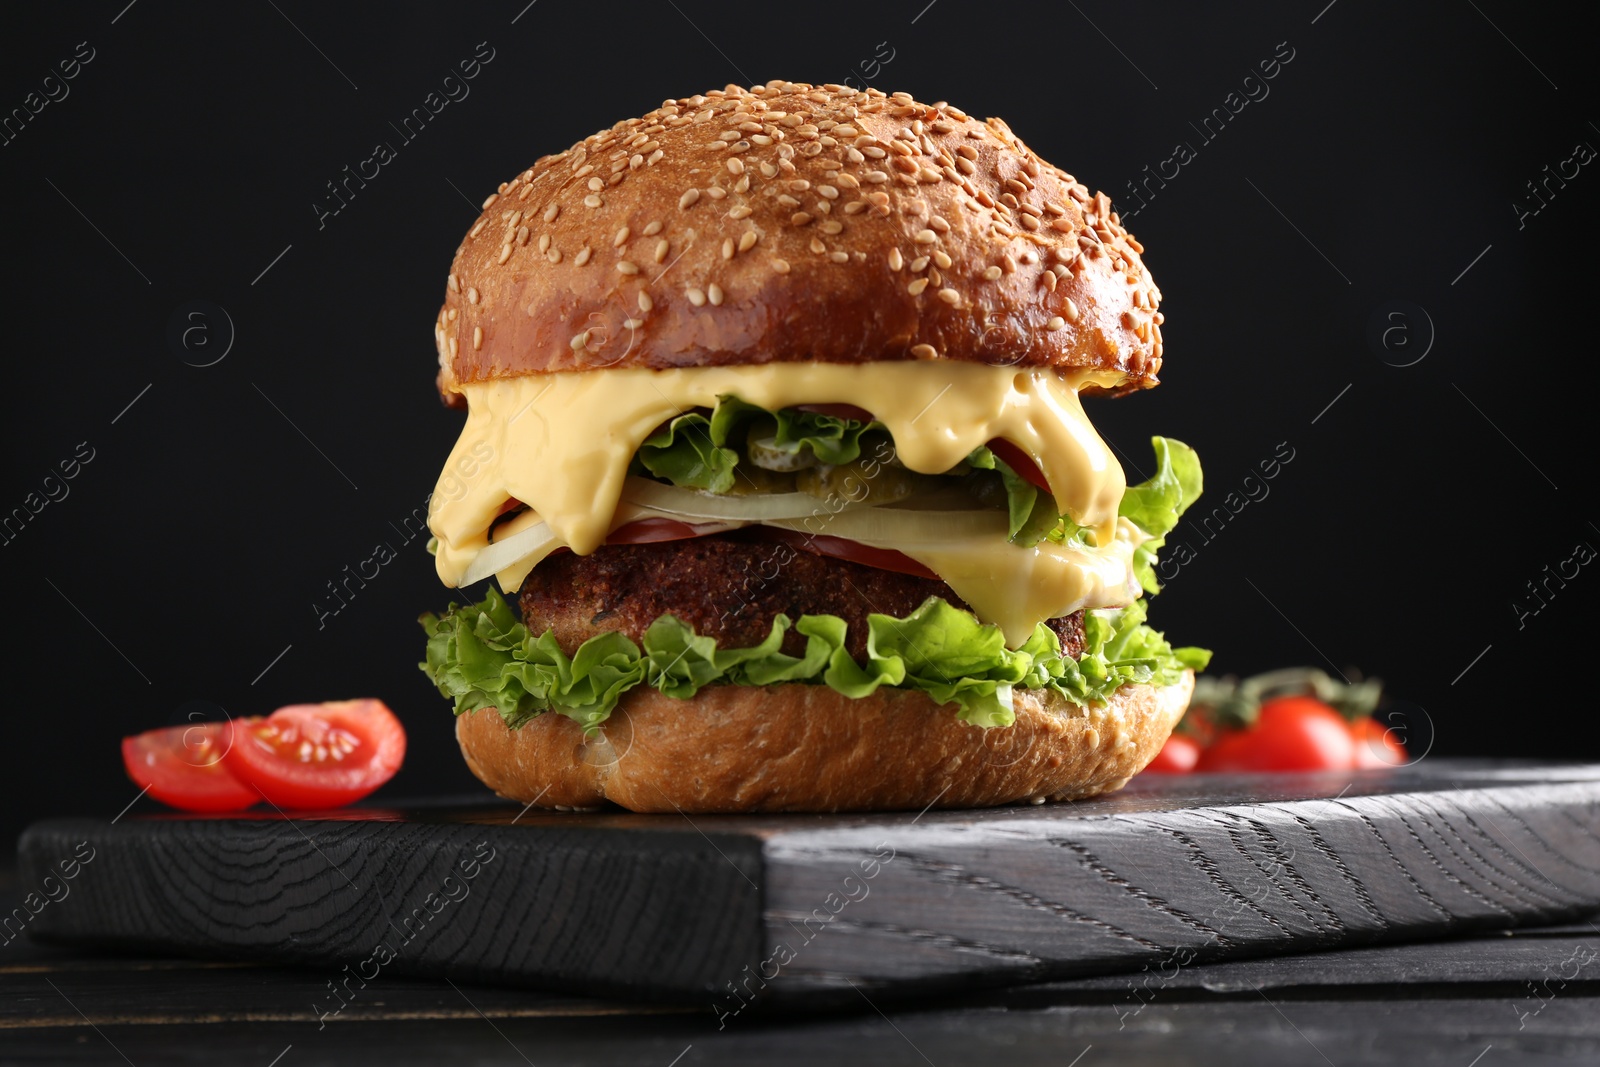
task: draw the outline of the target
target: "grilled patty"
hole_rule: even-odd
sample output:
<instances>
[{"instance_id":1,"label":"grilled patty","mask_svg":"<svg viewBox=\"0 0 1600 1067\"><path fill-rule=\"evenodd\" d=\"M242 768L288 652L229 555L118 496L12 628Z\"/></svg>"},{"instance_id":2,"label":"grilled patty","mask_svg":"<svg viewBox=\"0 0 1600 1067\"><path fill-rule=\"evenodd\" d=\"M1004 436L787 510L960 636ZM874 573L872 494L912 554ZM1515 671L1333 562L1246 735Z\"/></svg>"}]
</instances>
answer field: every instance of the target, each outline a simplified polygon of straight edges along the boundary
<instances>
[{"instance_id":1,"label":"grilled patty","mask_svg":"<svg viewBox=\"0 0 1600 1067\"><path fill-rule=\"evenodd\" d=\"M866 660L867 616L875 612L903 618L933 595L965 609L966 605L943 581L888 571L805 551L784 543L748 539L735 534L638 545L607 545L584 557L565 552L542 561L525 579L518 598L525 622L535 634L549 629L569 655L587 638L603 632L621 632L638 643L655 618L670 613L726 648L755 646L768 636L775 615L833 614L847 622L847 651L860 662ZM1060 639L1065 654L1077 659L1083 648L1082 611L1047 622ZM806 638L790 630L782 650L792 655L803 654Z\"/></svg>"}]
</instances>

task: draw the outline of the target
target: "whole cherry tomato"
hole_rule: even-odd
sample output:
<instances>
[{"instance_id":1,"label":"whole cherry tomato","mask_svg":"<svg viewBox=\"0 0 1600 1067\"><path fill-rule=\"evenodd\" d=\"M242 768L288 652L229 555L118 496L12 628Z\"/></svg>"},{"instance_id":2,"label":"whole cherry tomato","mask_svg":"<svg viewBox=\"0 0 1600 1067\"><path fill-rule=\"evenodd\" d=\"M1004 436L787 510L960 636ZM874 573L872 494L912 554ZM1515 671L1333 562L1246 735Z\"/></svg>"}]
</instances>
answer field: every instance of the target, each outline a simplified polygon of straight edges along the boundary
<instances>
[{"instance_id":1,"label":"whole cherry tomato","mask_svg":"<svg viewBox=\"0 0 1600 1067\"><path fill-rule=\"evenodd\" d=\"M1405 765L1410 760L1407 751L1393 729L1386 727L1374 717L1369 716L1355 721L1349 727L1355 742L1356 767L1361 768L1379 768Z\"/></svg>"},{"instance_id":2,"label":"whole cherry tomato","mask_svg":"<svg viewBox=\"0 0 1600 1067\"><path fill-rule=\"evenodd\" d=\"M1272 699L1262 704L1255 725L1224 734L1201 753L1195 770L1209 772L1233 772L1350 769L1356 766L1356 742L1343 718L1325 704L1311 697L1293 696Z\"/></svg>"},{"instance_id":3,"label":"whole cherry tomato","mask_svg":"<svg viewBox=\"0 0 1600 1067\"><path fill-rule=\"evenodd\" d=\"M1155 774L1177 774L1188 773L1194 770L1201 753L1200 745L1191 737L1179 734L1174 734L1169 737L1153 760L1144 768L1145 772Z\"/></svg>"}]
</instances>

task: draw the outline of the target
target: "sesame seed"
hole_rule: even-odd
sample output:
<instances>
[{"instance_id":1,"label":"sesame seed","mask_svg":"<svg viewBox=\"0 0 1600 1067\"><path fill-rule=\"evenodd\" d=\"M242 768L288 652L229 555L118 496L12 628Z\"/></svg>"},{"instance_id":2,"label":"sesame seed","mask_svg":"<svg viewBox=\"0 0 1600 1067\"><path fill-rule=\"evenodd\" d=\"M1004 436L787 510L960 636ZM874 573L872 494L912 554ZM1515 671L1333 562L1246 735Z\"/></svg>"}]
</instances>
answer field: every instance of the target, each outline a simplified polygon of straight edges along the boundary
<instances>
[{"instance_id":1,"label":"sesame seed","mask_svg":"<svg viewBox=\"0 0 1600 1067\"><path fill-rule=\"evenodd\" d=\"M747 230L741 236L738 243L738 249L741 253L747 251L757 243L759 236L755 230Z\"/></svg>"},{"instance_id":2,"label":"sesame seed","mask_svg":"<svg viewBox=\"0 0 1600 1067\"><path fill-rule=\"evenodd\" d=\"M938 353L934 346L924 343L911 346L910 354L919 359L933 359L938 357Z\"/></svg>"},{"instance_id":3,"label":"sesame seed","mask_svg":"<svg viewBox=\"0 0 1600 1067\"><path fill-rule=\"evenodd\" d=\"M1043 271L1039 277L1040 283L1044 285L1050 292L1054 292L1057 284L1057 275L1049 271Z\"/></svg>"},{"instance_id":4,"label":"sesame seed","mask_svg":"<svg viewBox=\"0 0 1600 1067\"><path fill-rule=\"evenodd\" d=\"M585 197L583 203L590 208L598 208L603 204L603 200L599 195L591 193Z\"/></svg>"},{"instance_id":5,"label":"sesame seed","mask_svg":"<svg viewBox=\"0 0 1600 1067\"><path fill-rule=\"evenodd\" d=\"M537 243L537 248L540 253L544 253L548 251L551 243L551 238L549 234L541 234Z\"/></svg>"},{"instance_id":6,"label":"sesame seed","mask_svg":"<svg viewBox=\"0 0 1600 1067\"><path fill-rule=\"evenodd\" d=\"M758 165L761 172L764 177L771 178L775 176L778 172L778 167L764 162Z\"/></svg>"},{"instance_id":7,"label":"sesame seed","mask_svg":"<svg viewBox=\"0 0 1600 1067\"><path fill-rule=\"evenodd\" d=\"M622 226L618 231L613 241L613 248L621 248L628 240L630 235L630 228L626 226Z\"/></svg>"},{"instance_id":8,"label":"sesame seed","mask_svg":"<svg viewBox=\"0 0 1600 1067\"><path fill-rule=\"evenodd\" d=\"M907 285L907 291L913 296L919 295L927 286L930 281L926 278L917 278Z\"/></svg>"},{"instance_id":9,"label":"sesame seed","mask_svg":"<svg viewBox=\"0 0 1600 1067\"><path fill-rule=\"evenodd\" d=\"M987 280L992 281L998 280L1002 275L1002 269L998 266L991 266L985 270L983 277Z\"/></svg>"},{"instance_id":10,"label":"sesame seed","mask_svg":"<svg viewBox=\"0 0 1600 1067\"><path fill-rule=\"evenodd\" d=\"M726 190L719 186L712 186L706 190L706 195L714 200L719 200L723 198L727 195Z\"/></svg>"},{"instance_id":11,"label":"sesame seed","mask_svg":"<svg viewBox=\"0 0 1600 1067\"><path fill-rule=\"evenodd\" d=\"M811 222L813 217L808 212L800 211L793 214L790 219L791 224L798 226L803 226Z\"/></svg>"},{"instance_id":12,"label":"sesame seed","mask_svg":"<svg viewBox=\"0 0 1600 1067\"><path fill-rule=\"evenodd\" d=\"M498 194L490 194L483 202L481 206L482 210L486 210L493 205L498 198Z\"/></svg>"},{"instance_id":13,"label":"sesame seed","mask_svg":"<svg viewBox=\"0 0 1600 1067\"><path fill-rule=\"evenodd\" d=\"M789 188L795 192L804 192L810 190L810 181L801 179L789 182Z\"/></svg>"},{"instance_id":14,"label":"sesame seed","mask_svg":"<svg viewBox=\"0 0 1600 1067\"><path fill-rule=\"evenodd\" d=\"M682 194L678 202L679 209L687 209L696 203L700 197L700 191L696 188L691 188Z\"/></svg>"},{"instance_id":15,"label":"sesame seed","mask_svg":"<svg viewBox=\"0 0 1600 1067\"><path fill-rule=\"evenodd\" d=\"M961 299L960 294L955 290L951 288L943 288L938 291L938 298L950 305L956 305L960 303Z\"/></svg>"},{"instance_id":16,"label":"sesame seed","mask_svg":"<svg viewBox=\"0 0 1600 1067\"><path fill-rule=\"evenodd\" d=\"M664 238L659 240L655 248L654 255L654 261L659 264L665 260L669 250L669 241Z\"/></svg>"},{"instance_id":17,"label":"sesame seed","mask_svg":"<svg viewBox=\"0 0 1600 1067\"><path fill-rule=\"evenodd\" d=\"M836 187L829 185L820 185L817 190L820 195L828 199L835 199L839 196L839 192Z\"/></svg>"},{"instance_id":18,"label":"sesame seed","mask_svg":"<svg viewBox=\"0 0 1600 1067\"><path fill-rule=\"evenodd\" d=\"M450 357L453 359L458 355L458 338L451 336L448 341L448 345Z\"/></svg>"},{"instance_id":19,"label":"sesame seed","mask_svg":"<svg viewBox=\"0 0 1600 1067\"><path fill-rule=\"evenodd\" d=\"M963 174L968 175L974 174L977 168L974 162L970 159L964 156L958 156L955 163L956 168Z\"/></svg>"},{"instance_id":20,"label":"sesame seed","mask_svg":"<svg viewBox=\"0 0 1600 1067\"><path fill-rule=\"evenodd\" d=\"M512 246L508 244L501 246L500 253L497 262L502 265L508 260L512 252Z\"/></svg>"},{"instance_id":21,"label":"sesame seed","mask_svg":"<svg viewBox=\"0 0 1600 1067\"><path fill-rule=\"evenodd\" d=\"M647 313L653 309L653 302L647 292L641 290L638 294L637 303L641 313Z\"/></svg>"},{"instance_id":22,"label":"sesame seed","mask_svg":"<svg viewBox=\"0 0 1600 1067\"><path fill-rule=\"evenodd\" d=\"M950 256L941 250L936 250L932 257L935 263L942 269L949 269L952 264L952 260Z\"/></svg>"},{"instance_id":23,"label":"sesame seed","mask_svg":"<svg viewBox=\"0 0 1600 1067\"><path fill-rule=\"evenodd\" d=\"M481 349L483 337L483 331L481 326L475 326L473 336L473 346L475 351Z\"/></svg>"},{"instance_id":24,"label":"sesame seed","mask_svg":"<svg viewBox=\"0 0 1600 1067\"><path fill-rule=\"evenodd\" d=\"M1065 301L1065 307L1066 317L1068 321L1075 323L1079 320L1080 314L1079 310L1074 302L1069 297Z\"/></svg>"},{"instance_id":25,"label":"sesame seed","mask_svg":"<svg viewBox=\"0 0 1600 1067\"><path fill-rule=\"evenodd\" d=\"M829 258L836 263L843 263L848 262L849 258L848 253L841 251L835 251L829 254Z\"/></svg>"},{"instance_id":26,"label":"sesame seed","mask_svg":"<svg viewBox=\"0 0 1600 1067\"><path fill-rule=\"evenodd\" d=\"M916 233L914 239L918 244L931 244L937 241L937 234L931 229L923 229Z\"/></svg>"},{"instance_id":27,"label":"sesame seed","mask_svg":"<svg viewBox=\"0 0 1600 1067\"><path fill-rule=\"evenodd\" d=\"M744 170L744 164L739 158L729 158L726 163L728 171L735 176L743 174Z\"/></svg>"},{"instance_id":28,"label":"sesame seed","mask_svg":"<svg viewBox=\"0 0 1600 1067\"><path fill-rule=\"evenodd\" d=\"M740 204L729 210L728 214L728 218L735 220L746 218L753 212L753 209L747 205Z\"/></svg>"},{"instance_id":29,"label":"sesame seed","mask_svg":"<svg viewBox=\"0 0 1600 1067\"><path fill-rule=\"evenodd\" d=\"M639 273L639 267L630 261L622 260L617 263L616 268L619 272L625 275L635 275Z\"/></svg>"},{"instance_id":30,"label":"sesame seed","mask_svg":"<svg viewBox=\"0 0 1600 1067\"><path fill-rule=\"evenodd\" d=\"M597 192L604 188L604 181L598 177L591 177L587 183L587 187L592 191Z\"/></svg>"},{"instance_id":31,"label":"sesame seed","mask_svg":"<svg viewBox=\"0 0 1600 1067\"><path fill-rule=\"evenodd\" d=\"M724 296L723 291L717 283L713 283L708 286L707 293L707 298L713 306L720 306L723 302Z\"/></svg>"},{"instance_id":32,"label":"sesame seed","mask_svg":"<svg viewBox=\"0 0 1600 1067\"><path fill-rule=\"evenodd\" d=\"M819 238L813 237L808 246L810 251L815 254L824 254L827 250L825 245Z\"/></svg>"},{"instance_id":33,"label":"sesame seed","mask_svg":"<svg viewBox=\"0 0 1600 1067\"><path fill-rule=\"evenodd\" d=\"M469 238L476 238L486 226L488 220L484 218L480 218L474 225L469 232Z\"/></svg>"},{"instance_id":34,"label":"sesame seed","mask_svg":"<svg viewBox=\"0 0 1600 1067\"><path fill-rule=\"evenodd\" d=\"M573 262L578 266L583 266L588 262L591 256L592 252L588 246L584 246L576 255Z\"/></svg>"},{"instance_id":35,"label":"sesame seed","mask_svg":"<svg viewBox=\"0 0 1600 1067\"><path fill-rule=\"evenodd\" d=\"M865 201L855 201L851 201L845 204L842 212L847 215L854 215L865 209Z\"/></svg>"},{"instance_id":36,"label":"sesame seed","mask_svg":"<svg viewBox=\"0 0 1600 1067\"><path fill-rule=\"evenodd\" d=\"M589 331L585 330L573 336L569 342L569 346L574 350L580 350L586 347L589 339Z\"/></svg>"},{"instance_id":37,"label":"sesame seed","mask_svg":"<svg viewBox=\"0 0 1600 1067\"><path fill-rule=\"evenodd\" d=\"M516 241L518 245L525 246L530 236L530 229L526 226L519 226L516 232Z\"/></svg>"},{"instance_id":38,"label":"sesame seed","mask_svg":"<svg viewBox=\"0 0 1600 1067\"><path fill-rule=\"evenodd\" d=\"M831 235L837 234L841 232L843 228L842 223L830 220L824 223L819 227L823 233Z\"/></svg>"},{"instance_id":39,"label":"sesame seed","mask_svg":"<svg viewBox=\"0 0 1600 1067\"><path fill-rule=\"evenodd\" d=\"M692 305L696 307L701 307L705 305L706 296L704 292L698 288L692 287L686 290L686 295Z\"/></svg>"},{"instance_id":40,"label":"sesame seed","mask_svg":"<svg viewBox=\"0 0 1600 1067\"><path fill-rule=\"evenodd\" d=\"M1065 319L1059 316L1051 317L1044 326L1047 331L1054 332L1063 328L1066 324Z\"/></svg>"},{"instance_id":41,"label":"sesame seed","mask_svg":"<svg viewBox=\"0 0 1600 1067\"><path fill-rule=\"evenodd\" d=\"M787 274L790 270L790 265L786 260L779 258L772 261L773 269L780 274Z\"/></svg>"},{"instance_id":42,"label":"sesame seed","mask_svg":"<svg viewBox=\"0 0 1600 1067\"><path fill-rule=\"evenodd\" d=\"M911 262L911 270L915 272L920 272L925 269L930 261L930 257L926 256L920 256Z\"/></svg>"},{"instance_id":43,"label":"sesame seed","mask_svg":"<svg viewBox=\"0 0 1600 1067\"><path fill-rule=\"evenodd\" d=\"M469 287L466 292L467 299L470 304L476 305L479 300L479 291L474 287Z\"/></svg>"},{"instance_id":44,"label":"sesame seed","mask_svg":"<svg viewBox=\"0 0 1600 1067\"><path fill-rule=\"evenodd\" d=\"M864 176L866 181L873 184L880 184L889 181L889 176L886 172L879 170L868 170Z\"/></svg>"},{"instance_id":45,"label":"sesame seed","mask_svg":"<svg viewBox=\"0 0 1600 1067\"><path fill-rule=\"evenodd\" d=\"M664 156L664 152L660 149L657 149L650 154L646 161L648 165L652 165L660 160Z\"/></svg>"},{"instance_id":46,"label":"sesame seed","mask_svg":"<svg viewBox=\"0 0 1600 1067\"><path fill-rule=\"evenodd\" d=\"M898 271L902 269L904 265L904 260L899 248L892 248L888 255L888 264L891 270Z\"/></svg>"},{"instance_id":47,"label":"sesame seed","mask_svg":"<svg viewBox=\"0 0 1600 1067\"><path fill-rule=\"evenodd\" d=\"M1023 213L1020 217L1020 222L1024 229L1031 231L1036 231L1041 227L1038 218L1031 214Z\"/></svg>"},{"instance_id":48,"label":"sesame seed","mask_svg":"<svg viewBox=\"0 0 1600 1067\"><path fill-rule=\"evenodd\" d=\"M552 248L547 254L547 260L553 264L560 264L563 254L558 248Z\"/></svg>"},{"instance_id":49,"label":"sesame seed","mask_svg":"<svg viewBox=\"0 0 1600 1067\"><path fill-rule=\"evenodd\" d=\"M727 238L722 242L721 249L721 255L724 260L731 260L735 253L735 246L732 238Z\"/></svg>"}]
</instances>

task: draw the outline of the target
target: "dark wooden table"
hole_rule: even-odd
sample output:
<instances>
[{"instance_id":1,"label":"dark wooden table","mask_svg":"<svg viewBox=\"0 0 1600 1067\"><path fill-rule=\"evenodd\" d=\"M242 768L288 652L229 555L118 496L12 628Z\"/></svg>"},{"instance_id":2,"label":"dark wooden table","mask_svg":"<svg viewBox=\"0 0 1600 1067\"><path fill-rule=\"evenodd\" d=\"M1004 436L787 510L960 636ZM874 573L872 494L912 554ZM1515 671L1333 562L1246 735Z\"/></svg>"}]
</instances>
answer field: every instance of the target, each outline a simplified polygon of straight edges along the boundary
<instances>
[{"instance_id":1,"label":"dark wooden table","mask_svg":"<svg viewBox=\"0 0 1600 1067\"><path fill-rule=\"evenodd\" d=\"M313 1010L331 976L323 970L101 954L43 947L18 939L0 949L0 1063L229 1064L287 1067L363 1062L539 1065L619 1063L663 1067L702 1064L1052 1064L1064 1067L1106 1065L1388 1064L1499 1067L1509 1064L1600 1064L1600 925L1600 920L1403 946L1372 947L1051 983L878 1009L864 999L855 1012L747 1015L719 1024L709 1007L629 1003L433 981L379 978L324 1026Z\"/></svg>"},{"instance_id":2,"label":"dark wooden table","mask_svg":"<svg viewBox=\"0 0 1600 1067\"><path fill-rule=\"evenodd\" d=\"M1493 1067L1513 1063L1600 1064L1600 914L1600 766L1438 761L1397 772L1140 781L1118 795L1062 808L696 820L617 814L541 816L503 805L423 807L225 821L145 815L39 823L22 838L28 870L0 885L0 901L34 901L25 929L60 939L48 946L8 927L0 941L0 1063L404 1064L936 1064L1388 1064ZM836 867L882 836L898 850L843 922L825 923L794 969L749 1003L708 992L789 929L790 912L840 882ZM449 914L364 980L348 973L394 922L480 837L500 851ZM101 858L62 878L81 837ZM38 892L71 892L47 905Z\"/></svg>"}]
</instances>

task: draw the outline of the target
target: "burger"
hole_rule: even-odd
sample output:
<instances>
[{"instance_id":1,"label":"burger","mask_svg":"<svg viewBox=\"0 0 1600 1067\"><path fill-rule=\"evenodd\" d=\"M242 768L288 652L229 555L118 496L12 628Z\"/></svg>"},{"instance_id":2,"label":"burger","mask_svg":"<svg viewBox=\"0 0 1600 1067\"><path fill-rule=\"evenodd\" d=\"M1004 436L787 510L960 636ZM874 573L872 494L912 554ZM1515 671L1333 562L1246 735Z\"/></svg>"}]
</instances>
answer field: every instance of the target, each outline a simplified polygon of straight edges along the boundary
<instances>
[{"instance_id":1,"label":"burger","mask_svg":"<svg viewBox=\"0 0 1600 1067\"><path fill-rule=\"evenodd\" d=\"M777 82L672 100L539 161L491 194L456 253L435 327L441 398L467 418L429 504L438 576L457 589L494 579L478 601L424 616L427 675L455 705L457 738L470 769L499 795L544 807L696 812L909 810L1075 799L1119 788L1157 753L1185 708L1207 651L1174 647L1144 622L1161 541L1202 488L1195 452L1178 441L1155 437L1154 476L1135 487L1086 417L1081 399L1154 387L1163 361L1161 295L1107 197L1035 155L1002 121L871 89Z\"/></svg>"}]
</instances>

